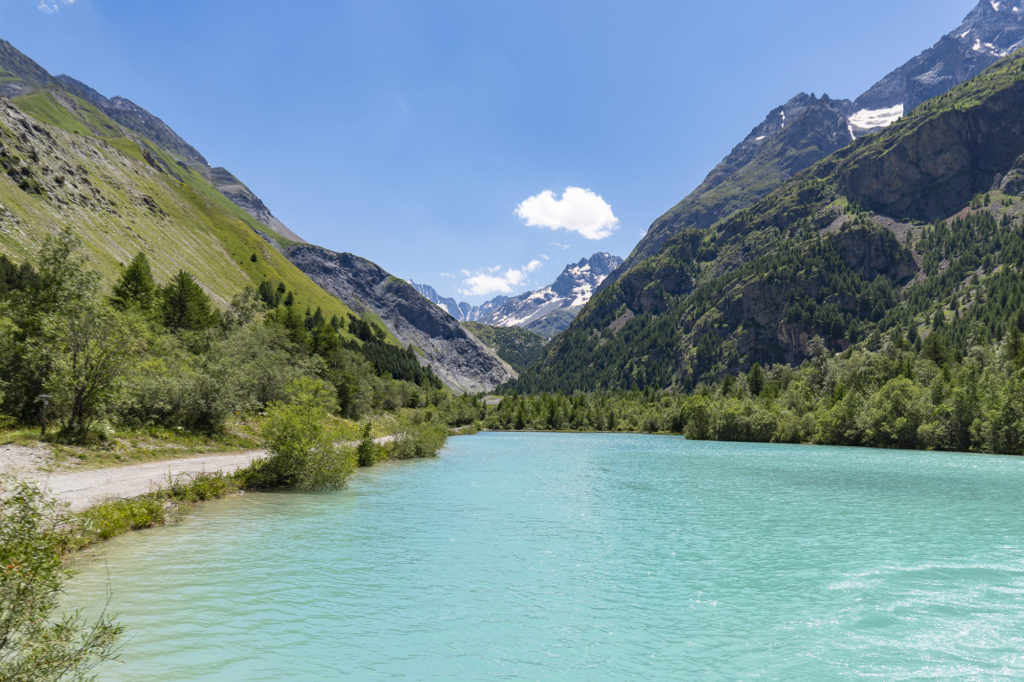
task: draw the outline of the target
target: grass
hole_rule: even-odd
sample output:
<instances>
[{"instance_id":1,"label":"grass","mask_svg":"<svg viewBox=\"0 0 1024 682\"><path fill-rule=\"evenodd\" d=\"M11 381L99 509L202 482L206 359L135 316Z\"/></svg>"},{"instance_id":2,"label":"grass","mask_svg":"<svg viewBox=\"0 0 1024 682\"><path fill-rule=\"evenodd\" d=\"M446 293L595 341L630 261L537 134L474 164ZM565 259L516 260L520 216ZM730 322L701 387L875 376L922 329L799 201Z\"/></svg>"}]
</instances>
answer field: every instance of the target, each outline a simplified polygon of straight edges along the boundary
<instances>
[{"instance_id":1,"label":"grass","mask_svg":"<svg viewBox=\"0 0 1024 682\"><path fill-rule=\"evenodd\" d=\"M176 521L188 509L198 502L218 498L238 490L239 486L234 476L219 473L201 474L185 479L169 479L166 488L129 499L115 500L97 505L75 515L78 525L73 549L81 549L96 542L108 539L129 531L153 527Z\"/></svg>"},{"instance_id":2,"label":"grass","mask_svg":"<svg viewBox=\"0 0 1024 682\"><path fill-rule=\"evenodd\" d=\"M45 91L40 91L14 98L14 102L22 111L38 121L49 124L78 135L89 135L93 132L87 125L58 103L50 93Z\"/></svg>"},{"instance_id":3,"label":"grass","mask_svg":"<svg viewBox=\"0 0 1024 682\"><path fill-rule=\"evenodd\" d=\"M144 139L136 140L120 135L120 128L95 107L68 94L68 108L49 92L38 92L15 99L16 106L41 124L48 127L57 147L22 140L15 132L0 124L0 142L23 158L31 146L38 158L26 163L32 171L31 180L39 182L46 195L29 195L12 179L0 175L0 202L27 233L14 236L0 233L0 250L18 262L32 256L35 244L57 229L68 225L81 236L94 260L92 264L109 282L120 274L120 270L139 250L147 252L158 281L165 282L180 269L190 270L221 308L245 286L258 286L263 280L282 281L295 295L298 308L320 308L329 319L333 314L344 320L351 311L342 301L321 289L256 232L270 230L229 200L194 169L182 166L168 152ZM158 171L145 161L144 153L157 160ZM255 262L249 258L254 253L260 255ZM292 243L281 237L280 244Z\"/></svg>"},{"instance_id":4,"label":"grass","mask_svg":"<svg viewBox=\"0 0 1024 682\"><path fill-rule=\"evenodd\" d=\"M250 422L240 421L230 425L225 433L210 435L199 434L183 430L158 427L119 430L110 438L104 439L94 436L84 443L64 443L54 431L42 439L38 428L10 428L0 431L0 445L45 446L51 451L54 465L64 468L86 469L111 467L214 453L253 449L260 447Z\"/></svg>"}]
</instances>

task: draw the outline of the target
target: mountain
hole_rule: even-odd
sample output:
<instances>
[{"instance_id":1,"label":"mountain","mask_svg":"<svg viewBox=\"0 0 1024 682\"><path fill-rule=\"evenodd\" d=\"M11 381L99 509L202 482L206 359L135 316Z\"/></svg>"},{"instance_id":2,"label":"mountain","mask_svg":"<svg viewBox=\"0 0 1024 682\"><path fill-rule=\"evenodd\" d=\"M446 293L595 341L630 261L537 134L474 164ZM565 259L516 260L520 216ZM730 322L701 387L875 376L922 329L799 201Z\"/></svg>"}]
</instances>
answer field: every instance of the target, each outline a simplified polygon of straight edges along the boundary
<instances>
[{"instance_id":1,"label":"mountain","mask_svg":"<svg viewBox=\"0 0 1024 682\"><path fill-rule=\"evenodd\" d=\"M972 344L997 341L1024 328L1024 56L1023 49L947 93L927 101L883 131L860 138L801 173L758 202L706 228L690 227L671 236L657 253L634 266L595 296L572 325L550 344L543 358L523 375L516 386L525 390L666 387L691 388L698 382L761 364L797 364L820 350L842 351L856 344L883 351L887 343L920 343L939 360L962 356Z\"/></svg>"},{"instance_id":2,"label":"mountain","mask_svg":"<svg viewBox=\"0 0 1024 682\"><path fill-rule=\"evenodd\" d=\"M66 91L76 95L96 107L122 126L143 136L156 144L199 172L229 199L278 235L292 241L303 242L301 238L275 217L258 197L229 171L221 167L211 168L204 157L161 120L129 100L121 97L107 98L88 86L66 75L59 75L55 79Z\"/></svg>"},{"instance_id":3,"label":"mountain","mask_svg":"<svg viewBox=\"0 0 1024 682\"><path fill-rule=\"evenodd\" d=\"M421 352L425 361L450 388L471 393L486 391L517 376L516 372L491 349L465 330L447 313L424 299L410 284L391 275L370 261L348 253L337 253L314 245L302 244L290 247L285 253L286 257L322 287L362 314L369 313L380 319L391 333L403 344L413 346Z\"/></svg>"},{"instance_id":4,"label":"mountain","mask_svg":"<svg viewBox=\"0 0 1024 682\"><path fill-rule=\"evenodd\" d=\"M512 297L498 296L479 306L475 306L450 298L442 297L429 285L410 283L427 299L443 308L461 322L475 322L494 327L508 327L515 326L533 330L545 336L552 336L565 329L603 280L622 263L622 259L604 252L600 252L576 262L568 264L552 284L544 288Z\"/></svg>"},{"instance_id":5,"label":"mountain","mask_svg":"<svg viewBox=\"0 0 1024 682\"><path fill-rule=\"evenodd\" d=\"M517 372L521 372L539 359L542 354L544 347L548 342L548 338L538 333L518 327L494 327L475 322L463 322L463 326L481 341L491 348Z\"/></svg>"},{"instance_id":6,"label":"mountain","mask_svg":"<svg viewBox=\"0 0 1024 682\"><path fill-rule=\"evenodd\" d=\"M451 297L443 297L431 286L410 281L410 285L414 287L423 297L442 308L458 321L462 322L475 321L487 316L495 309L509 299L504 296L498 296L479 306L475 306L465 302L460 302Z\"/></svg>"},{"instance_id":7,"label":"mountain","mask_svg":"<svg viewBox=\"0 0 1024 682\"><path fill-rule=\"evenodd\" d=\"M994 62L1024 45L1024 5L1020 2L981 0L958 27L942 38L938 42L880 80L852 102L800 94L774 110L714 168L695 190L654 222L626 260L601 286L608 286L633 267L654 254L673 235L690 228L706 228L735 211L751 206L792 176L863 135L880 130L925 101L980 73Z\"/></svg>"},{"instance_id":8,"label":"mountain","mask_svg":"<svg viewBox=\"0 0 1024 682\"><path fill-rule=\"evenodd\" d=\"M111 281L140 250L146 254L161 285L182 269L190 272L222 309L247 286L283 286L297 309L319 309L325 317L346 320L353 308L317 284L285 257L285 251L294 257L303 241L276 219L262 201L228 170L210 167L203 156L158 118L122 97L109 99L68 76L54 77L4 40L0 43L0 252L19 262L31 258L46 237L63 228L73 229L83 240L96 269ZM349 299L373 326L383 325L395 332L387 343L420 347L420 363L429 365L441 379L457 390L485 390L516 376L491 350L461 329L453 319L423 323L439 312L412 290L396 292L379 281L395 279L376 266L362 260L356 270L372 278ZM358 343L342 326L343 338Z\"/></svg>"},{"instance_id":9,"label":"mountain","mask_svg":"<svg viewBox=\"0 0 1024 682\"><path fill-rule=\"evenodd\" d=\"M182 268L191 272L220 307L225 307L245 286L257 286L265 280L283 284L303 307L321 308L324 314L344 317L349 308L314 284L259 235L270 230L217 191L197 170L178 161L155 143L125 129L87 102L60 89L45 89L0 100L0 251L19 262L32 257L45 237L65 227L79 233L90 253L95 268L112 280L138 251L146 252L158 281L166 282Z\"/></svg>"}]
</instances>

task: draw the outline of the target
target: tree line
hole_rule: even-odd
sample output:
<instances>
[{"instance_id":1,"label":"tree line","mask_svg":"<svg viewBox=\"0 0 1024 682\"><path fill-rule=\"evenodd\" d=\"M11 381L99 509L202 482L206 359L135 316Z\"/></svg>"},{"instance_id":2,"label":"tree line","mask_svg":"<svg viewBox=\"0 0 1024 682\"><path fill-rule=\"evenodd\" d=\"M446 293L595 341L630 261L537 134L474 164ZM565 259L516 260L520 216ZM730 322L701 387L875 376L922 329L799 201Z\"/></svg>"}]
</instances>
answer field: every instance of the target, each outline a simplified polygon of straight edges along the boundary
<instances>
[{"instance_id":1,"label":"tree line","mask_svg":"<svg viewBox=\"0 0 1024 682\"><path fill-rule=\"evenodd\" d=\"M810 359L801 366L775 365L765 368L756 363L749 371L704 384L687 394L654 389L570 394L554 393L505 395L498 406L488 408L481 424L486 428L509 430L523 429L678 433L693 439L823 444L1024 454L1024 330L1015 323L1000 343L972 343L962 356L951 352L939 332L927 336L939 342L912 340L898 329L880 340L878 349L855 348L833 355L819 337L811 341Z\"/></svg>"},{"instance_id":2,"label":"tree line","mask_svg":"<svg viewBox=\"0 0 1024 682\"><path fill-rule=\"evenodd\" d=\"M218 432L232 414L256 412L272 402L286 400L296 381L306 379L318 382L330 397L329 412L356 420L372 412L443 404L449 395L432 371L418 363L415 350L390 343L385 332L355 316L326 319L320 310L301 312L282 300L272 307L257 288L246 288L221 312L189 272L181 270L162 285L157 283L145 254L136 254L109 291L103 291L100 274L90 269L79 239L69 230L45 240L33 263L16 264L0 255L0 413L30 425L46 418L67 438L85 438L92 430L112 425L177 427L199 432Z\"/></svg>"}]
</instances>

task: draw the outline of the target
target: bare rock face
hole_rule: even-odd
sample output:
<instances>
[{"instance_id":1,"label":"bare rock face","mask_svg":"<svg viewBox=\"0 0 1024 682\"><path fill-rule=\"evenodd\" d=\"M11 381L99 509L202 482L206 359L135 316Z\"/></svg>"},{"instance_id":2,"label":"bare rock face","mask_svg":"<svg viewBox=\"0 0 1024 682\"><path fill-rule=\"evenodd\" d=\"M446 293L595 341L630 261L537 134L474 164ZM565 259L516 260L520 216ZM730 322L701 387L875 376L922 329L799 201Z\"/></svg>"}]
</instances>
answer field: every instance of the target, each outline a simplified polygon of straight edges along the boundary
<instances>
[{"instance_id":1,"label":"bare rock face","mask_svg":"<svg viewBox=\"0 0 1024 682\"><path fill-rule=\"evenodd\" d=\"M946 217L967 203L976 194L990 189L996 176L1010 175L1024 146L1024 123L1018 115L1024 98L1024 82L1017 82L975 106L949 111L941 110L941 100L934 105L935 113L916 124L913 135L896 135L881 137L876 144L851 153L837 164L836 173L841 191L864 206L893 217L928 221Z\"/></svg>"},{"instance_id":2,"label":"bare rock face","mask_svg":"<svg viewBox=\"0 0 1024 682\"><path fill-rule=\"evenodd\" d=\"M488 347L467 331L452 317L439 307L427 300L408 283L391 275L372 262L349 253L339 253L305 243L285 250L285 256L316 283L357 311L370 312L381 318L389 330L403 344L414 346L422 351L421 362L431 367L441 380L455 391L471 393L484 392L517 377L517 373Z\"/></svg>"},{"instance_id":3,"label":"bare rock face","mask_svg":"<svg viewBox=\"0 0 1024 682\"><path fill-rule=\"evenodd\" d=\"M293 241L301 242L305 241L274 216L264 202L233 174L223 167L210 168L207 174L209 180L223 194L234 203L279 235Z\"/></svg>"}]
</instances>

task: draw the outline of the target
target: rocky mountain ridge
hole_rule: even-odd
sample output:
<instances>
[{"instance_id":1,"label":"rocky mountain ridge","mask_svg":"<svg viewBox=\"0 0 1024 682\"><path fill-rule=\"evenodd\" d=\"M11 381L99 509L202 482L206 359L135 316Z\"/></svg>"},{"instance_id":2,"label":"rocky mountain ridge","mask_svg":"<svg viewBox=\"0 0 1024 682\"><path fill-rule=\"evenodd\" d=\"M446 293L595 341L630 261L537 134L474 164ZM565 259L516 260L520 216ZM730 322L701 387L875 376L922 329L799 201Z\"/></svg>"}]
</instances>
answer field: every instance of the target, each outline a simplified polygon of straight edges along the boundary
<instances>
[{"instance_id":1,"label":"rocky mountain ridge","mask_svg":"<svg viewBox=\"0 0 1024 682\"><path fill-rule=\"evenodd\" d=\"M315 282L358 312L369 312L381 319L387 328L401 343L414 346L421 352L421 363L430 366L442 381L454 390L471 393L487 391L519 375L490 348L460 326L458 322L438 306L427 301L410 284L391 275L372 262L349 253L338 253L314 245L302 244L292 246L285 251L286 257Z\"/></svg>"},{"instance_id":2,"label":"rocky mountain ridge","mask_svg":"<svg viewBox=\"0 0 1024 682\"><path fill-rule=\"evenodd\" d=\"M17 97L45 90L59 98L68 93L92 105L126 132L151 141L170 154L176 162L194 168L244 210L268 227L271 232L288 240L302 242L301 238L270 213L262 201L234 176L222 168L211 168L204 157L158 117L126 98L118 96L108 98L89 86L67 75L53 76L6 41L0 40L0 96ZM66 99L65 105L76 107L75 99ZM165 169L175 174L174 166Z\"/></svg>"},{"instance_id":3,"label":"rocky mountain ridge","mask_svg":"<svg viewBox=\"0 0 1024 682\"><path fill-rule=\"evenodd\" d=\"M668 238L662 248L596 294L573 324L550 344L541 360L526 371L516 386L525 390L592 390L602 388L693 388L699 381L745 370L753 365L798 364L813 354L817 336L821 351L842 351L860 343L875 351L889 339L918 340L935 337L932 354L941 360L945 343L961 348L1000 340L1015 327L1024 332L1024 319L1015 307L1024 297L1024 173L1024 48L947 93L930 100L879 133L861 138L817 163L747 209L738 211L707 228L689 227Z\"/></svg>"},{"instance_id":4,"label":"rocky mountain ridge","mask_svg":"<svg viewBox=\"0 0 1024 682\"><path fill-rule=\"evenodd\" d=\"M645 259L653 255L674 235L688 228L706 228L734 212L751 206L791 177L859 137L885 128L930 98L940 94L978 74L993 63L1024 45L1024 5L1020 2L981 0L958 27L941 38L938 42L881 79L852 102L801 93L773 111L713 169L697 188L654 222L625 262L602 283L604 288Z\"/></svg>"}]
</instances>

